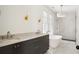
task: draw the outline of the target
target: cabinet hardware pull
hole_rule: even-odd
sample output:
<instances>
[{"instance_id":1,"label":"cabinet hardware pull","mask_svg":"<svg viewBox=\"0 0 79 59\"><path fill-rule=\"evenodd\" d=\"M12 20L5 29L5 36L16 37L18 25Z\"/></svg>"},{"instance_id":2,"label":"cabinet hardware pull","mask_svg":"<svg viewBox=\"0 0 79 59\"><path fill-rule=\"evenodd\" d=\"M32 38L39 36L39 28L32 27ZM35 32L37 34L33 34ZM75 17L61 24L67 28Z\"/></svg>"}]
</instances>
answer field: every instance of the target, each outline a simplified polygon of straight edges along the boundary
<instances>
[{"instance_id":1,"label":"cabinet hardware pull","mask_svg":"<svg viewBox=\"0 0 79 59\"><path fill-rule=\"evenodd\" d=\"M17 48L16 44L14 47L15 48Z\"/></svg>"},{"instance_id":2,"label":"cabinet hardware pull","mask_svg":"<svg viewBox=\"0 0 79 59\"><path fill-rule=\"evenodd\" d=\"M20 45L17 45L17 47L20 47Z\"/></svg>"}]
</instances>

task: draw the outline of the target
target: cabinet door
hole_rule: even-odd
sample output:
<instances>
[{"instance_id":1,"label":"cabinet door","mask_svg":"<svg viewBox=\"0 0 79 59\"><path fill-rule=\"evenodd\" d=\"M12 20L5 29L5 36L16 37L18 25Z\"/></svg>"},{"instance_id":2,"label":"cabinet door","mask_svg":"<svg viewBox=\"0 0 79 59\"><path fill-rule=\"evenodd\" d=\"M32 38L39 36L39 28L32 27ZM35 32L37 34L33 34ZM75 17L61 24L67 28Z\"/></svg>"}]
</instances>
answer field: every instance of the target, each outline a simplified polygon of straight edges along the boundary
<instances>
[{"instance_id":1,"label":"cabinet door","mask_svg":"<svg viewBox=\"0 0 79 59\"><path fill-rule=\"evenodd\" d=\"M38 47L35 52L38 54L43 53L45 53L49 48L49 36L47 35L45 36L39 37L37 44L36 44Z\"/></svg>"},{"instance_id":2,"label":"cabinet door","mask_svg":"<svg viewBox=\"0 0 79 59\"><path fill-rule=\"evenodd\" d=\"M18 54L22 53L22 45L23 47L22 43L24 42L19 42L21 43L17 43L13 45L13 54Z\"/></svg>"},{"instance_id":3,"label":"cabinet door","mask_svg":"<svg viewBox=\"0 0 79 59\"><path fill-rule=\"evenodd\" d=\"M20 44L22 46L16 49L20 49L18 50L19 52L17 53L24 54L34 54L35 52L35 46L38 46L34 43L38 41L39 40L35 40L34 39L26 41L25 41Z\"/></svg>"},{"instance_id":4,"label":"cabinet door","mask_svg":"<svg viewBox=\"0 0 79 59\"><path fill-rule=\"evenodd\" d=\"M7 45L9 46L0 47L0 54L12 54L13 53L13 49L12 45Z\"/></svg>"},{"instance_id":5,"label":"cabinet door","mask_svg":"<svg viewBox=\"0 0 79 59\"><path fill-rule=\"evenodd\" d=\"M45 36L43 36L42 39L41 44L42 42L41 47L41 49L44 53L45 52L49 49L49 36L47 35Z\"/></svg>"},{"instance_id":6,"label":"cabinet door","mask_svg":"<svg viewBox=\"0 0 79 59\"><path fill-rule=\"evenodd\" d=\"M34 54L39 54L44 53L48 50L49 46L49 36L47 34L46 36L42 36L37 38L34 38L34 39L23 42L22 46L23 45L21 48L22 53L21 51L21 53Z\"/></svg>"}]
</instances>

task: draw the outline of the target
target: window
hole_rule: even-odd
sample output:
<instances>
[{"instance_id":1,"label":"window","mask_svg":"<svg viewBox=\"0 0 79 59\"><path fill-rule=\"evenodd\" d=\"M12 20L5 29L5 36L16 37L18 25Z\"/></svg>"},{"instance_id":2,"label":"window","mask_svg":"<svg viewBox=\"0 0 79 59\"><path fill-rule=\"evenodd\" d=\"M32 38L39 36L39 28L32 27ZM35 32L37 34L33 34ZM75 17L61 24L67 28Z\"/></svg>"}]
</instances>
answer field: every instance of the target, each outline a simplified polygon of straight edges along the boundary
<instances>
[{"instance_id":1,"label":"window","mask_svg":"<svg viewBox=\"0 0 79 59\"><path fill-rule=\"evenodd\" d=\"M47 33L49 29L47 28L49 28L48 25L48 17L47 12L43 11L43 33Z\"/></svg>"},{"instance_id":2,"label":"window","mask_svg":"<svg viewBox=\"0 0 79 59\"><path fill-rule=\"evenodd\" d=\"M43 11L43 33L46 33L53 34L53 25L54 17L50 14L46 13L48 12Z\"/></svg>"}]
</instances>

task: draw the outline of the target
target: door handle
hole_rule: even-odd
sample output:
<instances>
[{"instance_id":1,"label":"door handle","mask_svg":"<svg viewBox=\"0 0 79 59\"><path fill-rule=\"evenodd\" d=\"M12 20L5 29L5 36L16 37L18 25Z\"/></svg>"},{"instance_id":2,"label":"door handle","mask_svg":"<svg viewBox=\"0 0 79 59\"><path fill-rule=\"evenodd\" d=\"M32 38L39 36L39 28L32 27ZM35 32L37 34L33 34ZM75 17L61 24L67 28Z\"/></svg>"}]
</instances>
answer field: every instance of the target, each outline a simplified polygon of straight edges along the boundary
<instances>
[{"instance_id":1,"label":"door handle","mask_svg":"<svg viewBox=\"0 0 79 59\"><path fill-rule=\"evenodd\" d=\"M19 43L17 46L18 47L20 47Z\"/></svg>"}]
</instances>

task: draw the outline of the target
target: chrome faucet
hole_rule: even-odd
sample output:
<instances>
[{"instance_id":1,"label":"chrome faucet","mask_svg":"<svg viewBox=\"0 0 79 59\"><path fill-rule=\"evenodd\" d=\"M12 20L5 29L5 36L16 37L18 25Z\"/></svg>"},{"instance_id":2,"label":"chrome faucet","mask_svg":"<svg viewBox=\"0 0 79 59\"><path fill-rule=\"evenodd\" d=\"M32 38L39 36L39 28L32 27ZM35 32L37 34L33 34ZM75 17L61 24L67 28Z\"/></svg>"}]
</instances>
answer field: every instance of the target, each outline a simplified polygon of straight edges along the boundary
<instances>
[{"instance_id":1,"label":"chrome faucet","mask_svg":"<svg viewBox=\"0 0 79 59\"><path fill-rule=\"evenodd\" d=\"M9 30L7 33L7 39L11 38L11 34Z\"/></svg>"},{"instance_id":2,"label":"chrome faucet","mask_svg":"<svg viewBox=\"0 0 79 59\"><path fill-rule=\"evenodd\" d=\"M12 36L9 30L6 35L1 36L2 40L5 39L9 39L13 37L13 34Z\"/></svg>"}]
</instances>

